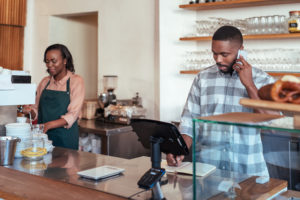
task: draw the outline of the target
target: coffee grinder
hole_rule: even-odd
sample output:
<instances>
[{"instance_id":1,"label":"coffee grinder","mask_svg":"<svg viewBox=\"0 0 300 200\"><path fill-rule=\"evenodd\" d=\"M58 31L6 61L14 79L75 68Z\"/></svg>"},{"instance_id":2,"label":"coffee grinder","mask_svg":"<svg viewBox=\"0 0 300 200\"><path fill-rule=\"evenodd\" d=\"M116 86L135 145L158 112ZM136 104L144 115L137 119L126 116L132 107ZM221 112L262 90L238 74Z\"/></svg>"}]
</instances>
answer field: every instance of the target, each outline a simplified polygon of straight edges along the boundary
<instances>
[{"instance_id":1,"label":"coffee grinder","mask_svg":"<svg viewBox=\"0 0 300 200\"><path fill-rule=\"evenodd\" d=\"M98 112L99 113L103 116L104 108L111 104L116 105L117 101L116 96L114 93L115 88L116 90L117 84L118 76L114 75L104 75L103 78L103 86L104 92L99 95L98 101L100 108Z\"/></svg>"},{"instance_id":2,"label":"coffee grinder","mask_svg":"<svg viewBox=\"0 0 300 200\"><path fill-rule=\"evenodd\" d=\"M104 91L107 91L107 101L108 105L111 104L116 105L117 102L116 95L113 93L117 86L117 82L118 78L116 75L106 75L103 77L103 81Z\"/></svg>"}]
</instances>

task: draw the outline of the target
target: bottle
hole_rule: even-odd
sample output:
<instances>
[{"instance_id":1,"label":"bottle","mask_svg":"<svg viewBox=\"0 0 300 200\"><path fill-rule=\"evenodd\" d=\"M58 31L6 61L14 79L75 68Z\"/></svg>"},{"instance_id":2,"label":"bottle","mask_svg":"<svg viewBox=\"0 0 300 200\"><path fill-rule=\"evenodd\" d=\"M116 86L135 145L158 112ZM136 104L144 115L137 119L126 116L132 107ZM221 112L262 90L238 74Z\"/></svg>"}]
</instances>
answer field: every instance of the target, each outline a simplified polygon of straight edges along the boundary
<instances>
[{"instance_id":1,"label":"bottle","mask_svg":"<svg viewBox=\"0 0 300 200\"><path fill-rule=\"evenodd\" d=\"M291 11L289 12L290 16L288 20L288 27L289 25L288 29L290 33L299 33L300 31L300 11Z\"/></svg>"},{"instance_id":2,"label":"bottle","mask_svg":"<svg viewBox=\"0 0 300 200\"><path fill-rule=\"evenodd\" d=\"M138 107L142 107L142 100L140 96L139 98L139 94L140 93L136 92L136 96L132 98L132 103L133 105Z\"/></svg>"}]
</instances>

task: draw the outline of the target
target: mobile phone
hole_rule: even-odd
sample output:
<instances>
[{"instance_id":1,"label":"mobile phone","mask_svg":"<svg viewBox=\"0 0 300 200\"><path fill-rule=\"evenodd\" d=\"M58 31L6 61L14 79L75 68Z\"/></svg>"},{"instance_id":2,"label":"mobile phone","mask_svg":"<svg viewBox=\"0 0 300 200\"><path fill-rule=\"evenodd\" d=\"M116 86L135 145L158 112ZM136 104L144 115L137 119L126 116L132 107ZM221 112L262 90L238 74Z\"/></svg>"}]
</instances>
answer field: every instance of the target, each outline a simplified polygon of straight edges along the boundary
<instances>
[{"instance_id":1,"label":"mobile phone","mask_svg":"<svg viewBox=\"0 0 300 200\"><path fill-rule=\"evenodd\" d=\"M240 57L241 54L246 61L247 58L247 52L244 50L238 50L237 59L241 58ZM242 64L241 62L237 62L237 63Z\"/></svg>"},{"instance_id":2,"label":"mobile phone","mask_svg":"<svg viewBox=\"0 0 300 200\"><path fill-rule=\"evenodd\" d=\"M238 50L237 59L241 58L240 57L241 54L246 61L247 58L247 52L244 50Z\"/></svg>"}]
</instances>

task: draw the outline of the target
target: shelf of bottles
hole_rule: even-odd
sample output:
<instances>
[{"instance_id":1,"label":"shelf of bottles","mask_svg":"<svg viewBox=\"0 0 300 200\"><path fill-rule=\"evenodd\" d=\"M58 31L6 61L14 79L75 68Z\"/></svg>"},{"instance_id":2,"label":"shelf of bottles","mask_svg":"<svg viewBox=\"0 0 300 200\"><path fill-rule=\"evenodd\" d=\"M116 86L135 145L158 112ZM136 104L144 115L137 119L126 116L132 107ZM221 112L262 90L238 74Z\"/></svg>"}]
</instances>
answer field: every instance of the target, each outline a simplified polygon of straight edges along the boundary
<instances>
[{"instance_id":1,"label":"shelf of bottles","mask_svg":"<svg viewBox=\"0 0 300 200\"><path fill-rule=\"evenodd\" d=\"M179 8L195 10L206 10L221 9L232 8L249 7L258 6L275 5L282 4L299 3L300 1L300 0L234 0L218 1L212 2L208 1L208 2L199 0L201 1L189 1L192 2L198 2L200 3L187 4L179 5Z\"/></svg>"}]
</instances>

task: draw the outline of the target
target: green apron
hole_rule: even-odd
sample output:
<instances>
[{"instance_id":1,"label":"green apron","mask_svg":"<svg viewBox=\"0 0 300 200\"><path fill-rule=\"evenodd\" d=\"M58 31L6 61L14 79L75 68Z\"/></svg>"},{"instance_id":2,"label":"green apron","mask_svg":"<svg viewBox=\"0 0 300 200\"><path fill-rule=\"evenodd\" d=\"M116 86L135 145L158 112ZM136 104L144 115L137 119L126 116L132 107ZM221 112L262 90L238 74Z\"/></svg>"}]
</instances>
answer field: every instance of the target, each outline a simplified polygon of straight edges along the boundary
<instances>
[{"instance_id":1,"label":"green apron","mask_svg":"<svg viewBox=\"0 0 300 200\"><path fill-rule=\"evenodd\" d=\"M68 79L67 84L67 91L62 91L48 90L47 88L50 82L50 79L45 87L41 95L39 103L38 114L38 123L44 123L55 120L60 119L62 115L67 114L67 109L70 103L70 88L69 84L71 79ZM53 145L55 146L73 149L78 150L79 136L79 132L78 125L76 120L70 129L68 129L61 127L49 130L47 132L49 140L53 140Z\"/></svg>"}]
</instances>

